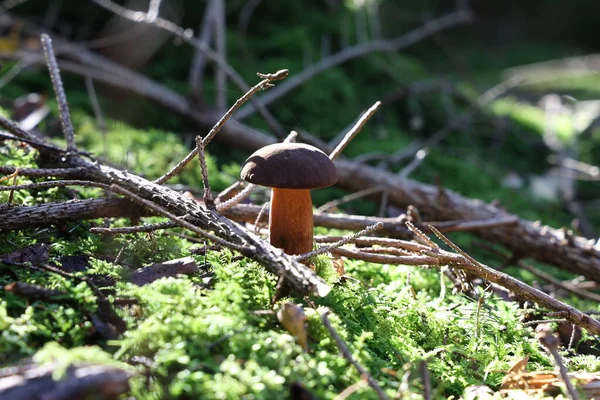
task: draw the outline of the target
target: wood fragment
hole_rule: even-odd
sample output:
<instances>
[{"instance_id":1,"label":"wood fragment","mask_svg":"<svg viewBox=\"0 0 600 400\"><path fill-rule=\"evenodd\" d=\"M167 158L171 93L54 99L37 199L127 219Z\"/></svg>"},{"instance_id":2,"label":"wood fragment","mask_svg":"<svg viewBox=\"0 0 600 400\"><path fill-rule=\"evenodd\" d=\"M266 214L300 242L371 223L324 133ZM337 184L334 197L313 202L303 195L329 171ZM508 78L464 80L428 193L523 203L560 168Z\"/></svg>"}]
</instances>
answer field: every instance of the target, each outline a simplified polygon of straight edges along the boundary
<instances>
[{"instance_id":1,"label":"wood fragment","mask_svg":"<svg viewBox=\"0 0 600 400\"><path fill-rule=\"evenodd\" d=\"M61 379L55 380L52 374L61 366L55 363L32 367L22 370L16 374L0 378L0 399L43 399L62 400L81 399L86 398L90 392L103 398L115 398L129 391L129 379L135 375L133 372L110 366L87 364L75 364L66 369L66 373Z\"/></svg>"},{"instance_id":2,"label":"wood fragment","mask_svg":"<svg viewBox=\"0 0 600 400\"><path fill-rule=\"evenodd\" d=\"M192 257L186 257L180 259L172 260L144 267L132 272L129 276L128 281L136 285L141 286L148 284L164 277L172 277L181 274L191 274L198 271L198 267L195 261Z\"/></svg>"}]
</instances>

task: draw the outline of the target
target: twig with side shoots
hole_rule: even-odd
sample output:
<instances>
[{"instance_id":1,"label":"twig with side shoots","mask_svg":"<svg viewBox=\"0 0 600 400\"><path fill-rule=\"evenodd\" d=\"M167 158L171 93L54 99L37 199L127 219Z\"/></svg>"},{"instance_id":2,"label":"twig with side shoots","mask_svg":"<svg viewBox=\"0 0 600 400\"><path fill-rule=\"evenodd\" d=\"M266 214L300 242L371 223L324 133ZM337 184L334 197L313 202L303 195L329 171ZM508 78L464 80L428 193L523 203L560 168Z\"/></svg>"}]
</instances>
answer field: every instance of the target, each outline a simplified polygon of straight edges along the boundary
<instances>
[{"instance_id":1,"label":"twig with side shoots","mask_svg":"<svg viewBox=\"0 0 600 400\"><path fill-rule=\"evenodd\" d=\"M364 126L368 121L375 113L379 108L382 102L378 101L366 111L353 127L344 137L328 157L333 160L333 159L337 158L355 136L361 131Z\"/></svg>"},{"instance_id":2,"label":"twig with side shoots","mask_svg":"<svg viewBox=\"0 0 600 400\"><path fill-rule=\"evenodd\" d=\"M298 261L302 261L315 256L321 254L328 252L333 249L349 243L352 243L354 239L369 233L373 232L382 228L383 224L379 222L362 230L353 235L344 238L330 245L321 247L316 250L293 257Z\"/></svg>"},{"instance_id":3,"label":"twig with side shoots","mask_svg":"<svg viewBox=\"0 0 600 400\"><path fill-rule=\"evenodd\" d=\"M559 345L559 339L552 331L552 330L548 324L542 324L536 329L537 337L541 344L545 346L550 352L554 360L555 365L559 372L561 379L566 386L568 395L571 400L579 400L579 396L570 379L566 368L558 351Z\"/></svg>"},{"instance_id":4,"label":"twig with side shoots","mask_svg":"<svg viewBox=\"0 0 600 400\"><path fill-rule=\"evenodd\" d=\"M203 230L184 220L185 216L178 217L167 210L117 185L110 185L110 190L114 192L122 195L133 201L154 211L159 214L164 216L170 219L178 225L182 227L190 230L216 243L244 254L252 251L252 247L248 246L241 246L227 241L221 238Z\"/></svg>"},{"instance_id":5,"label":"twig with side shoots","mask_svg":"<svg viewBox=\"0 0 600 400\"><path fill-rule=\"evenodd\" d=\"M465 271L482 279L499 285L513 292L524 299L558 313L571 323L586 329L593 334L600 334L600 321L596 320L575 308L564 303L543 292L528 285L508 275L498 271L478 262L459 248L441 233L437 230L436 235L447 243L452 243L451 247L456 250L459 254L450 253L441 249L429 239L433 245L395 240L394 245L409 251L412 255L398 256L383 254L376 254L343 248L332 249L330 253L377 263L423 266L442 266L447 265L451 268ZM410 227L416 234L417 230L412 224L406 223ZM355 243L360 243L360 238L356 238ZM387 239L387 243L391 243L392 239Z\"/></svg>"},{"instance_id":6,"label":"twig with side shoots","mask_svg":"<svg viewBox=\"0 0 600 400\"><path fill-rule=\"evenodd\" d=\"M217 211L221 212L230 208L234 206L249 195L256 187L256 185L250 183L240 192L230 199L217 205L216 207Z\"/></svg>"},{"instance_id":7,"label":"twig with side shoots","mask_svg":"<svg viewBox=\"0 0 600 400\"><path fill-rule=\"evenodd\" d=\"M51 38L46 34L42 34L41 38L41 42L53 86L58 103L62 128L67 144L67 150L70 152L76 152L77 150L74 135L74 131L70 115L68 104L54 51Z\"/></svg>"},{"instance_id":8,"label":"twig with side shoots","mask_svg":"<svg viewBox=\"0 0 600 400\"><path fill-rule=\"evenodd\" d=\"M361 376L365 376L369 385L377 394L380 399L388 399L388 397L383 390L365 368L355 360L347 346L341 338L329 320L328 315L331 311L326 310L319 315L323 324L329 331L343 357L347 359L349 363L353 365Z\"/></svg>"},{"instance_id":9,"label":"twig with side shoots","mask_svg":"<svg viewBox=\"0 0 600 400\"><path fill-rule=\"evenodd\" d=\"M288 72L287 68L271 74L257 74L262 80L256 85L249 90L233 104L231 108L225 113L202 140L204 146L208 145L209 143L238 108L257 92L273 86L273 82L287 78ZM162 184L172 177L180 173L187 164L197 153L197 148L196 148L174 167L164 175L153 182L158 184Z\"/></svg>"}]
</instances>

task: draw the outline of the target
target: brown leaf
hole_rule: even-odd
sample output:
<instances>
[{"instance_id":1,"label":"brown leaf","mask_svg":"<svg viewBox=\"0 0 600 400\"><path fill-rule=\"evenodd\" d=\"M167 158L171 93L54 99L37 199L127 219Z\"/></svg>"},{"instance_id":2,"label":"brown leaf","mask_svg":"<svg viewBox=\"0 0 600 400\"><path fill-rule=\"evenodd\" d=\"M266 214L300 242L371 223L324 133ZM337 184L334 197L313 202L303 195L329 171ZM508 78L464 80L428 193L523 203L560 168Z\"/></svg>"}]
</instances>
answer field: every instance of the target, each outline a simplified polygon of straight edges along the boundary
<instances>
[{"instance_id":1,"label":"brown leaf","mask_svg":"<svg viewBox=\"0 0 600 400\"><path fill-rule=\"evenodd\" d=\"M284 303L277 313L277 317L279 321L288 332L297 338L298 344L306 351L308 350L306 316L301 306L293 303Z\"/></svg>"},{"instance_id":2,"label":"brown leaf","mask_svg":"<svg viewBox=\"0 0 600 400\"><path fill-rule=\"evenodd\" d=\"M339 256L333 256L333 265L337 272L339 276L341 276L345 275L344 260Z\"/></svg>"},{"instance_id":3,"label":"brown leaf","mask_svg":"<svg viewBox=\"0 0 600 400\"><path fill-rule=\"evenodd\" d=\"M34 245L19 249L7 254L0 255L0 260L16 262L22 263L29 262L35 265L38 264L48 263L49 248L47 244L34 244Z\"/></svg>"}]
</instances>

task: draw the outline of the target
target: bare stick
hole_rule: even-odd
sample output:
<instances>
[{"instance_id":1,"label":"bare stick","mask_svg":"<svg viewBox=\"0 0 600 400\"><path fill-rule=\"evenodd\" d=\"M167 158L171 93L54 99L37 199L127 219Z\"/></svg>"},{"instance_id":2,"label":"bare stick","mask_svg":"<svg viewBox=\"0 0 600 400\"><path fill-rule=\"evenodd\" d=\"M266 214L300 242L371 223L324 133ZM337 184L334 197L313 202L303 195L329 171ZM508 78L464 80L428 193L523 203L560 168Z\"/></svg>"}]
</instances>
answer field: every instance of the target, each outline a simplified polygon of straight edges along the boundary
<instances>
[{"instance_id":1,"label":"bare stick","mask_svg":"<svg viewBox=\"0 0 600 400\"><path fill-rule=\"evenodd\" d=\"M437 237L443 241L455 251L467 259L472 263L475 265L480 265L479 262L469 255L459 247L451 241L444 235L432 225L428 225L429 227Z\"/></svg>"},{"instance_id":2,"label":"bare stick","mask_svg":"<svg viewBox=\"0 0 600 400\"><path fill-rule=\"evenodd\" d=\"M330 245L321 247L316 250L293 257L298 261L301 261L317 255L322 254L328 252L332 249L339 247L345 244L350 243L355 239L366 234L373 232L382 228L383 224L379 222L362 230L358 232L353 235L346 237L341 240Z\"/></svg>"},{"instance_id":3,"label":"bare stick","mask_svg":"<svg viewBox=\"0 0 600 400\"><path fill-rule=\"evenodd\" d=\"M377 193L381 192L384 188L381 186L375 186L370 188L351 193L345 196L338 199L332 200L324 204L320 207L314 211L318 213L323 213L328 211L343 204L348 203L354 200L362 198Z\"/></svg>"},{"instance_id":4,"label":"bare stick","mask_svg":"<svg viewBox=\"0 0 600 400\"><path fill-rule=\"evenodd\" d=\"M104 228L96 227L90 228L90 232L94 233L111 234L126 234L131 233L150 232L158 230L174 228L180 225L172 221L160 223L126 227L116 228Z\"/></svg>"},{"instance_id":5,"label":"bare stick","mask_svg":"<svg viewBox=\"0 0 600 400\"><path fill-rule=\"evenodd\" d=\"M400 264L407 265L411 265L421 267L440 266L440 261L436 258L432 256L420 255L395 255L372 253L346 248L339 248L334 248L330 250L332 254L379 264L387 264L396 265Z\"/></svg>"},{"instance_id":6,"label":"bare stick","mask_svg":"<svg viewBox=\"0 0 600 400\"><path fill-rule=\"evenodd\" d=\"M340 393L333 399L336 400L344 400L357 391L366 386L368 386L368 382L366 378L366 376L361 376L361 379L353 384L349 386Z\"/></svg>"},{"instance_id":7,"label":"bare stick","mask_svg":"<svg viewBox=\"0 0 600 400\"><path fill-rule=\"evenodd\" d=\"M212 210L216 209L210 185L209 180L206 161L205 154L205 146L201 136L196 136L196 152L198 155L200 165L204 191L203 192L203 200L206 207Z\"/></svg>"},{"instance_id":8,"label":"bare stick","mask_svg":"<svg viewBox=\"0 0 600 400\"><path fill-rule=\"evenodd\" d=\"M0 166L0 173L7 174L13 174L18 168L20 176L37 177L53 177L72 178L82 177L85 170L85 168L46 168L48 169L40 168L20 168L9 166Z\"/></svg>"},{"instance_id":9,"label":"bare stick","mask_svg":"<svg viewBox=\"0 0 600 400\"><path fill-rule=\"evenodd\" d=\"M352 201L361 198L377 193L381 192L384 188L380 186L376 186L374 187L368 188L342 197L328 202L316 209L316 213L323 213L328 211L338 206Z\"/></svg>"},{"instance_id":10,"label":"bare stick","mask_svg":"<svg viewBox=\"0 0 600 400\"><path fill-rule=\"evenodd\" d=\"M567 389L570 400L579 400L579 396L570 379L566 368L558 351L559 345L559 340L557 336L553 334L552 330L548 324L542 324L536 329L538 340L549 350L553 357L556 366L559 371L561 378Z\"/></svg>"},{"instance_id":11,"label":"bare stick","mask_svg":"<svg viewBox=\"0 0 600 400\"><path fill-rule=\"evenodd\" d=\"M46 34L42 34L41 41L48 68L58 104L59 108L62 128L67 144L67 150L70 152L77 152L73 127L71 120L68 103L66 97L60 73L54 52L51 38Z\"/></svg>"},{"instance_id":12,"label":"bare stick","mask_svg":"<svg viewBox=\"0 0 600 400\"><path fill-rule=\"evenodd\" d=\"M321 320L323 324L329 331L343 357L347 359L356 369L360 376L365 376L369 385L377 394L380 399L388 399L388 396L383 391L383 390L365 368L360 365L353 357L351 352L346 345L328 319L329 310L326 310L320 314Z\"/></svg>"},{"instance_id":13,"label":"bare stick","mask_svg":"<svg viewBox=\"0 0 600 400\"><path fill-rule=\"evenodd\" d=\"M47 144L37 140L32 140L25 138L18 137L12 134L0 132L0 139L12 140L24 143L31 145L34 149L44 149L52 151L56 151L57 149L55 145Z\"/></svg>"},{"instance_id":14,"label":"bare stick","mask_svg":"<svg viewBox=\"0 0 600 400\"><path fill-rule=\"evenodd\" d=\"M121 194L137 203L150 209L162 215L167 217L180 226L190 230L210 240L223 246L237 251L244 254L251 250L251 247L247 246L241 246L227 241L201 229L184 220L185 216L179 217L159 206L146 200L127 190L117 185L114 184L109 187L113 192Z\"/></svg>"},{"instance_id":15,"label":"bare stick","mask_svg":"<svg viewBox=\"0 0 600 400\"><path fill-rule=\"evenodd\" d=\"M409 230L414 233L416 239L422 243L431 247L432 248L438 248L439 246L432 241L412 223L410 221L406 221L405 223Z\"/></svg>"},{"instance_id":16,"label":"bare stick","mask_svg":"<svg viewBox=\"0 0 600 400\"><path fill-rule=\"evenodd\" d=\"M151 23L155 22L158 17L161 3L161 0L150 0L149 8L147 13L146 16L146 22Z\"/></svg>"},{"instance_id":17,"label":"bare stick","mask_svg":"<svg viewBox=\"0 0 600 400\"><path fill-rule=\"evenodd\" d=\"M458 10L451 13L435 19L426 22L421 26L397 38L389 40L378 40L360 43L352 47L346 48L308 67L275 90L260 98L263 105L268 105L285 94L301 85L315 76L327 70L352 59L359 58L375 52L396 52L438 32L461 23L470 21L472 13L462 10ZM238 118L242 120L254 113L254 109L250 107L246 107L239 112Z\"/></svg>"},{"instance_id":18,"label":"bare stick","mask_svg":"<svg viewBox=\"0 0 600 400\"><path fill-rule=\"evenodd\" d=\"M30 141L31 142L40 142L37 138L28 132L22 129L18 124L13 121L8 119L1 115L0 116L0 127L5 129L9 132L16 136Z\"/></svg>"},{"instance_id":19,"label":"bare stick","mask_svg":"<svg viewBox=\"0 0 600 400\"><path fill-rule=\"evenodd\" d=\"M253 184L248 184L243 190L230 199L224 202L217 205L216 209L220 212L228 209L232 207L248 196L257 186Z\"/></svg>"},{"instance_id":20,"label":"bare stick","mask_svg":"<svg viewBox=\"0 0 600 400\"><path fill-rule=\"evenodd\" d=\"M284 69L272 74L257 74L262 79L258 84L253 87L235 102L233 106L221 117L205 137L202 141L205 147L219 131L225 123L233 114L237 109L257 92L272 86L272 82L284 79L288 74L288 69ZM165 182L170 178L180 173L187 164L197 153L197 148L196 148L166 174L154 181L154 183L161 184Z\"/></svg>"},{"instance_id":21,"label":"bare stick","mask_svg":"<svg viewBox=\"0 0 600 400\"><path fill-rule=\"evenodd\" d=\"M377 101L374 105L369 108L357 122L354 126L345 136L338 145L331 153L329 157L333 160L333 159L337 158L350 142L361 130L366 123L374 114L378 110L381 105L381 101Z\"/></svg>"},{"instance_id":22,"label":"bare stick","mask_svg":"<svg viewBox=\"0 0 600 400\"><path fill-rule=\"evenodd\" d=\"M261 208L255 219L254 224L255 228L254 230L255 234L258 234L260 230L261 225L261 221L266 212L270 205L270 201L267 201Z\"/></svg>"}]
</instances>

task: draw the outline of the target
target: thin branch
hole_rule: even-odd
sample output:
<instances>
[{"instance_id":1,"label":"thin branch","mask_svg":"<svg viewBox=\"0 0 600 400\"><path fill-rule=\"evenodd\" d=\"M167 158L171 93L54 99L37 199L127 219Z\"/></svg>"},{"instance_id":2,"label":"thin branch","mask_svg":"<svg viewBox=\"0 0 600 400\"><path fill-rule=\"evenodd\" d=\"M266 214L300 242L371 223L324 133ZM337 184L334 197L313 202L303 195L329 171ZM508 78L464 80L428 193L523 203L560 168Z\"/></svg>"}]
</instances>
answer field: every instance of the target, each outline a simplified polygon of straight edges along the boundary
<instances>
[{"instance_id":1,"label":"thin branch","mask_svg":"<svg viewBox=\"0 0 600 400\"><path fill-rule=\"evenodd\" d=\"M248 184L243 190L230 199L217 205L217 211L221 212L230 208L237 204L245 198L250 195L250 194L257 186L253 184Z\"/></svg>"},{"instance_id":2,"label":"thin branch","mask_svg":"<svg viewBox=\"0 0 600 400\"><path fill-rule=\"evenodd\" d=\"M74 135L74 131L67 101L59 69L50 36L46 34L42 34L41 38L41 42L46 60L47 65L51 78L52 83L55 93L59 108L62 128L67 144L67 150L70 152L76 152L77 150Z\"/></svg>"},{"instance_id":3,"label":"thin branch","mask_svg":"<svg viewBox=\"0 0 600 400\"><path fill-rule=\"evenodd\" d=\"M146 22L151 24L151 23L155 22L159 15L160 6L161 4L161 0L150 0L149 8L147 13L146 16Z\"/></svg>"},{"instance_id":4,"label":"thin branch","mask_svg":"<svg viewBox=\"0 0 600 400\"><path fill-rule=\"evenodd\" d=\"M109 234L124 234L146 232L152 232L158 230L174 228L180 226L175 222L169 221L166 222L136 226L125 227L117 228L106 228L96 227L90 228L90 232L94 233Z\"/></svg>"},{"instance_id":5,"label":"thin branch","mask_svg":"<svg viewBox=\"0 0 600 400\"><path fill-rule=\"evenodd\" d=\"M363 57L369 54L377 52L396 52L405 48L425 38L443 30L461 23L470 22L472 14L463 10L458 10L439 18L428 21L421 26L397 38L390 40L376 40L363 43L345 49L308 67L282 85L265 95L260 97L261 103L266 106L301 85L315 76L331 68L353 59ZM255 112L254 107L249 106L243 108L238 115L239 120L243 120Z\"/></svg>"},{"instance_id":6,"label":"thin branch","mask_svg":"<svg viewBox=\"0 0 600 400\"><path fill-rule=\"evenodd\" d=\"M333 159L337 158L355 136L361 131L364 126L368 121L375 113L379 108L382 102L378 101L367 110L357 122L352 129L348 132L328 157L333 160Z\"/></svg>"},{"instance_id":7,"label":"thin branch","mask_svg":"<svg viewBox=\"0 0 600 400\"><path fill-rule=\"evenodd\" d=\"M71 178L75 178L82 177L85 170L83 167L77 168L20 168L9 166L0 166L0 173L7 174L13 174L18 168L20 176L37 177L50 177Z\"/></svg>"},{"instance_id":8,"label":"thin branch","mask_svg":"<svg viewBox=\"0 0 600 400\"><path fill-rule=\"evenodd\" d=\"M369 385L377 394L380 399L388 399L388 397L383 390L365 368L360 365L354 358L352 354L331 323L328 318L329 310L326 310L319 315L324 326L327 328L335 342L338 349L345 359L346 358L356 369L360 376L365 376Z\"/></svg>"},{"instance_id":9,"label":"thin branch","mask_svg":"<svg viewBox=\"0 0 600 400\"><path fill-rule=\"evenodd\" d=\"M369 188L357 192L351 193L338 199L333 200L326 203L321 206L314 211L317 213L323 213L341 205L352 201L361 198L377 193L381 192L384 188L381 186L377 186Z\"/></svg>"},{"instance_id":10,"label":"thin branch","mask_svg":"<svg viewBox=\"0 0 600 400\"><path fill-rule=\"evenodd\" d=\"M541 324L536 330L538 339L550 352L553 357L555 365L559 371L560 376L567 389L567 392L571 400L579 400L579 396L570 379L566 368L558 351L559 345L559 339L552 331L552 330L548 324Z\"/></svg>"},{"instance_id":11,"label":"thin branch","mask_svg":"<svg viewBox=\"0 0 600 400\"><path fill-rule=\"evenodd\" d=\"M288 76L288 69L284 69L272 74L257 74L262 79L258 84L253 87L235 102L233 106L221 117L205 137L203 141L204 146L208 145L213 138L219 131L236 110L257 92L272 86L272 82L284 79ZM196 148L174 167L163 176L154 181L154 183L161 184L165 182L170 178L180 173L187 164L197 153L197 148Z\"/></svg>"},{"instance_id":12,"label":"thin branch","mask_svg":"<svg viewBox=\"0 0 600 400\"><path fill-rule=\"evenodd\" d=\"M302 261L315 256L321 254L328 252L333 249L352 242L359 237L364 235L378 230L382 228L383 224L379 222L362 230L358 232L353 235L348 236L330 245L321 247L316 250L310 252L295 256L294 258L298 261Z\"/></svg>"},{"instance_id":13,"label":"thin branch","mask_svg":"<svg viewBox=\"0 0 600 400\"><path fill-rule=\"evenodd\" d=\"M258 213L254 222L254 233L258 235L260 231L261 225L261 221L266 213L270 205L270 201L266 202L265 202Z\"/></svg>"},{"instance_id":14,"label":"thin branch","mask_svg":"<svg viewBox=\"0 0 600 400\"><path fill-rule=\"evenodd\" d=\"M203 185L203 200L205 205L208 209L215 210L215 204L210 185L206 161L205 152L205 145L202 137L198 135L195 140L196 142L196 151L199 160Z\"/></svg>"},{"instance_id":15,"label":"thin branch","mask_svg":"<svg viewBox=\"0 0 600 400\"><path fill-rule=\"evenodd\" d=\"M14 135L20 138L28 140L30 144L31 143L40 142L35 136L24 130L15 122L4 117L4 116L0 115L0 127L3 128Z\"/></svg>"}]
</instances>

